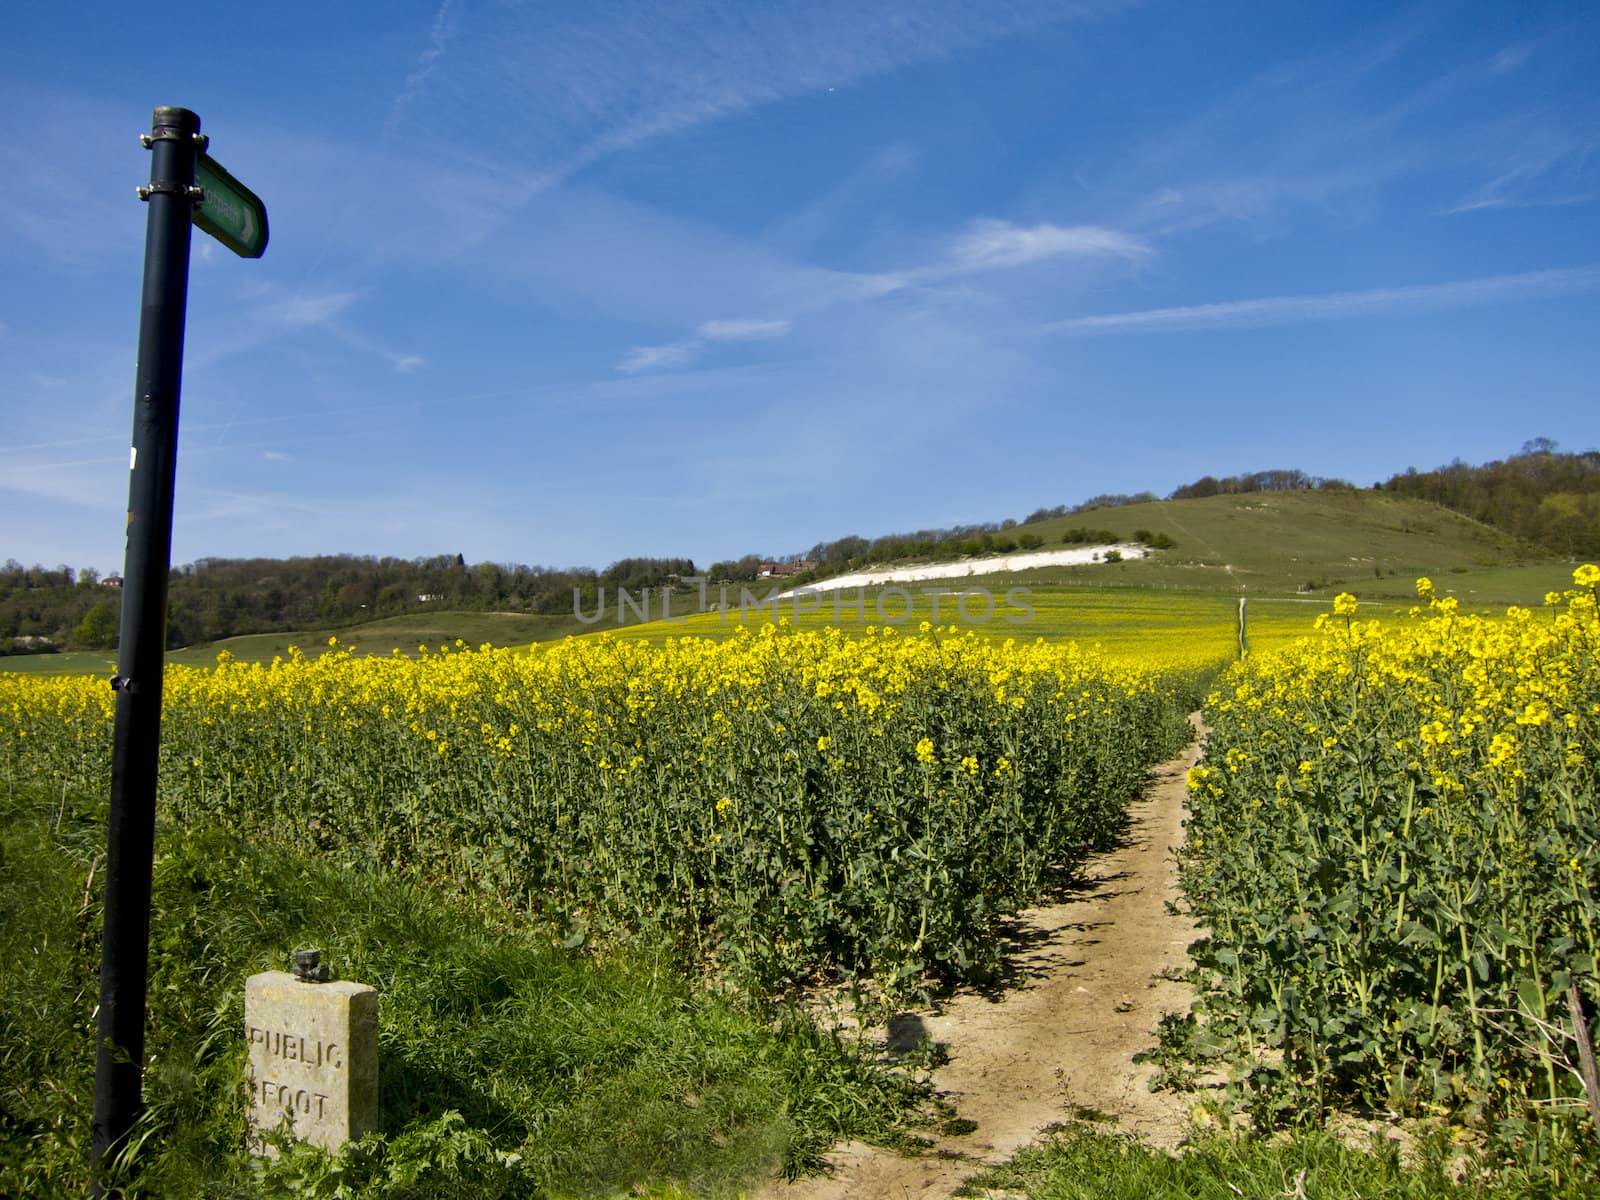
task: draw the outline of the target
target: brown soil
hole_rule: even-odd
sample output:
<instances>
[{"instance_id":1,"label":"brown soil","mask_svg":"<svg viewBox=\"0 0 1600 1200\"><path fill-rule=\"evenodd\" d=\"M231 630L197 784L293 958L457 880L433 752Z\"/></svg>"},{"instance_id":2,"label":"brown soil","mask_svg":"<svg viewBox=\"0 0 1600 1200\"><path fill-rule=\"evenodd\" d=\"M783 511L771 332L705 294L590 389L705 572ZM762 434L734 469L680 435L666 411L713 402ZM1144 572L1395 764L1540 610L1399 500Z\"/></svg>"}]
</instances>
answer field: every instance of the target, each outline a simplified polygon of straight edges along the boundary
<instances>
[{"instance_id":1,"label":"brown soil","mask_svg":"<svg viewBox=\"0 0 1600 1200\"><path fill-rule=\"evenodd\" d=\"M1188 1102L1174 1094L1148 1091L1153 1066L1133 1063L1133 1055L1154 1045L1156 1025L1163 1013L1188 1010L1188 987L1169 978L1188 966L1186 948L1198 935L1192 922L1168 909L1180 901L1171 851L1181 843L1185 772L1200 755L1196 745L1158 768L1144 796L1133 805L1126 844L1090 863L1084 891L1071 901L1021 913L1017 935L1022 986L991 998L962 992L936 1010L902 1014L884 1034L889 1046L914 1046L924 1034L947 1049L949 1062L932 1073L935 1087L975 1129L960 1136L937 1136L933 1149L917 1158L853 1142L835 1151L830 1175L767 1185L759 1200L944 1200L981 1168L1004 1161L1051 1125L1092 1109L1115 1120L1115 1127L1156 1146L1174 1147L1188 1128Z\"/></svg>"}]
</instances>

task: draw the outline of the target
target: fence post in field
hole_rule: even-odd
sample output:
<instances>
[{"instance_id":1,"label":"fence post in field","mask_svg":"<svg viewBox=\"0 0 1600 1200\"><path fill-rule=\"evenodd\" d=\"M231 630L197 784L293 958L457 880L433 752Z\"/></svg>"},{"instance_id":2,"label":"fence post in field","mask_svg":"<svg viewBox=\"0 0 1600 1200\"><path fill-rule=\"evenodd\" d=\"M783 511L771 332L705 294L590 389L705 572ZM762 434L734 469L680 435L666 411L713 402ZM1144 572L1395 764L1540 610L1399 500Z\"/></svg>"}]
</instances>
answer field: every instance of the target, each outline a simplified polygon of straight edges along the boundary
<instances>
[{"instance_id":1,"label":"fence post in field","mask_svg":"<svg viewBox=\"0 0 1600 1200\"><path fill-rule=\"evenodd\" d=\"M1584 1088L1587 1104L1596 1129L1596 1134L1600 1137L1600 1070L1597 1070L1594 1052L1588 1029L1588 1021L1579 986L1575 981L1568 989L1567 997L1580 1056L1580 1073Z\"/></svg>"}]
</instances>

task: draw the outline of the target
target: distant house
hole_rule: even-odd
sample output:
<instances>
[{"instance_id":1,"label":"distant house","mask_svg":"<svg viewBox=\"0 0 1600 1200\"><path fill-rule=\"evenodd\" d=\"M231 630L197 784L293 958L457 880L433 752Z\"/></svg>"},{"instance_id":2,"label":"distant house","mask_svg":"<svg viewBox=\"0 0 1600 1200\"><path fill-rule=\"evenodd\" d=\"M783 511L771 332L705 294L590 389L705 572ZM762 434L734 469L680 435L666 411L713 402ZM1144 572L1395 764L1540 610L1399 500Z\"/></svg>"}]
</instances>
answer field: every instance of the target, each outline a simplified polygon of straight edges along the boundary
<instances>
[{"instance_id":1,"label":"distant house","mask_svg":"<svg viewBox=\"0 0 1600 1200\"><path fill-rule=\"evenodd\" d=\"M806 560L786 563L764 562L759 565L757 578L785 577L816 569L818 564L814 561Z\"/></svg>"},{"instance_id":2,"label":"distant house","mask_svg":"<svg viewBox=\"0 0 1600 1200\"><path fill-rule=\"evenodd\" d=\"M438 594L430 593L428 594L418 594L416 599L420 602L434 602L443 601L446 597L442 594Z\"/></svg>"},{"instance_id":3,"label":"distant house","mask_svg":"<svg viewBox=\"0 0 1600 1200\"><path fill-rule=\"evenodd\" d=\"M121 589L123 585L123 580L121 576L112 573L99 582L101 586L110 588Z\"/></svg>"}]
</instances>

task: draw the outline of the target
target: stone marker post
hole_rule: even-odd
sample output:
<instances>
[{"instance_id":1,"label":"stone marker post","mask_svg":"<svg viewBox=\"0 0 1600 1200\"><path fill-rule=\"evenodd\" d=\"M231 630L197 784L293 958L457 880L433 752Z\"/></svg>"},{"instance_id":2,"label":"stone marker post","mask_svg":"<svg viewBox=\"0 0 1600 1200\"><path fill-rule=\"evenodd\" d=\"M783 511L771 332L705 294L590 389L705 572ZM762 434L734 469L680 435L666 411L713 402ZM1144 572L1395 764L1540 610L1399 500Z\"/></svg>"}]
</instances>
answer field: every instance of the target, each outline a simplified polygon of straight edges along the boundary
<instances>
[{"instance_id":1,"label":"stone marker post","mask_svg":"<svg viewBox=\"0 0 1600 1200\"><path fill-rule=\"evenodd\" d=\"M376 1128L378 1112L377 1071L377 990L367 985L345 981L327 982L327 968L318 966L317 952L296 952L296 973L265 972L246 980L245 1023L248 1047L247 1082L250 1093L249 1122L256 1151L271 1154L257 1134L284 1127L296 1138L336 1153L344 1143Z\"/></svg>"}]
</instances>

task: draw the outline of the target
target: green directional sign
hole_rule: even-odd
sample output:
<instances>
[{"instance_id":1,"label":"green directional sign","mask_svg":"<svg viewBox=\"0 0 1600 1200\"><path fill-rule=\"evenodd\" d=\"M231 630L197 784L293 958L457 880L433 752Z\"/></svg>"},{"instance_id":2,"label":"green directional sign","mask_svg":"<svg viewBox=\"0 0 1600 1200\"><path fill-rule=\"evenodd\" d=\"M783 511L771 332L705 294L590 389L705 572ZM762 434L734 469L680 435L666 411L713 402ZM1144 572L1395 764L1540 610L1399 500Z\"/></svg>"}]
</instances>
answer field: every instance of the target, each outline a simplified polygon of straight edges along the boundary
<instances>
[{"instance_id":1,"label":"green directional sign","mask_svg":"<svg viewBox=\"0 0 1600 1200\"><path fill-rule=\"evenodd\" d=\"M195 183L201 190L201 198L193 213L193 223L238 255L247 258L261 258L268 241L268 225L264 202L206 154L200 152L195 163Z\"/></svg>"}]
</instances>

